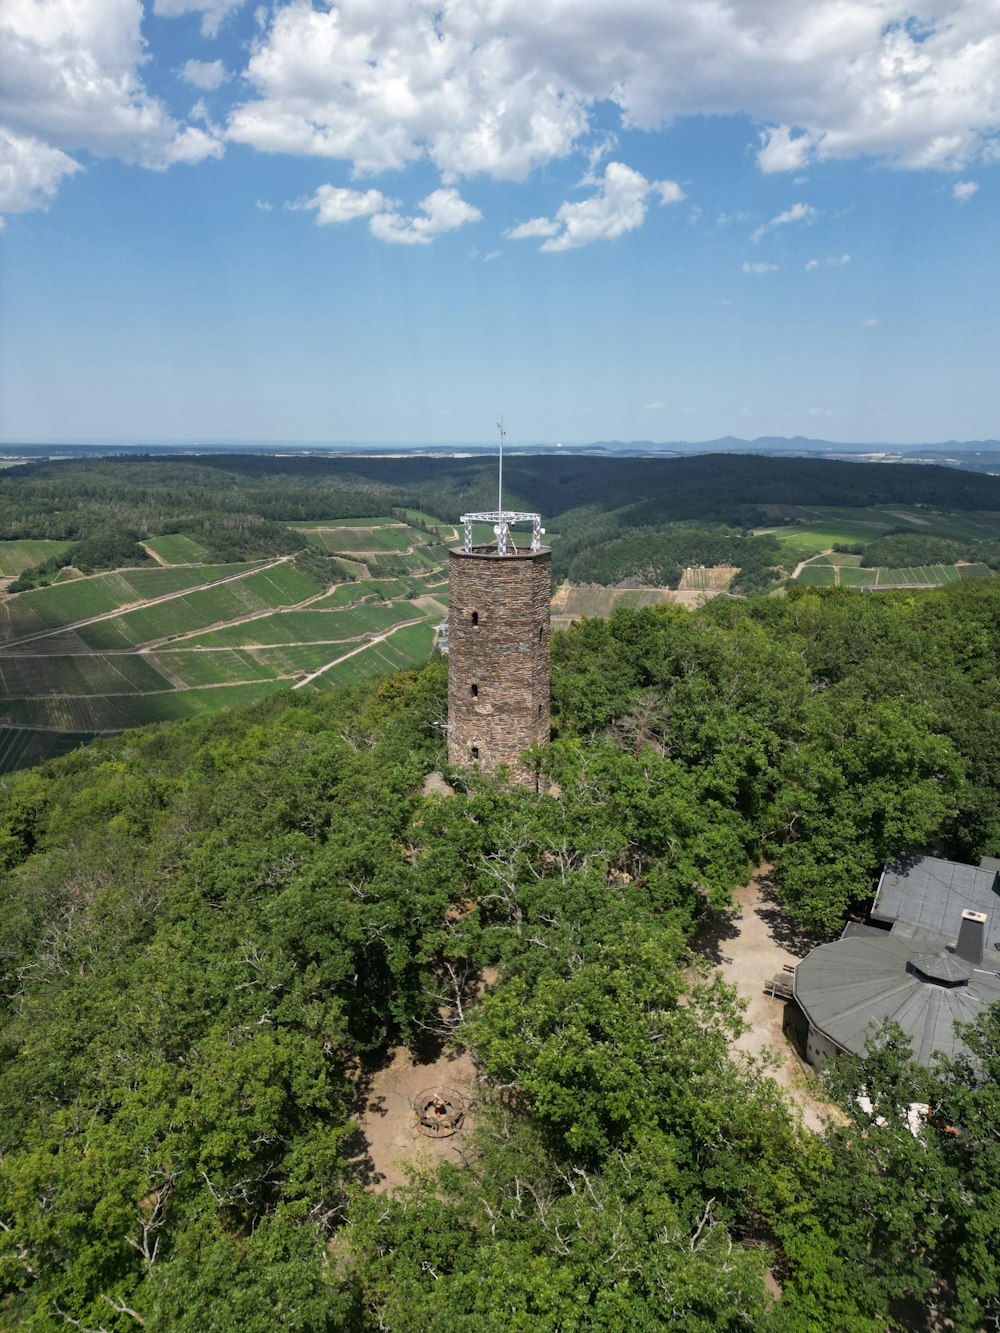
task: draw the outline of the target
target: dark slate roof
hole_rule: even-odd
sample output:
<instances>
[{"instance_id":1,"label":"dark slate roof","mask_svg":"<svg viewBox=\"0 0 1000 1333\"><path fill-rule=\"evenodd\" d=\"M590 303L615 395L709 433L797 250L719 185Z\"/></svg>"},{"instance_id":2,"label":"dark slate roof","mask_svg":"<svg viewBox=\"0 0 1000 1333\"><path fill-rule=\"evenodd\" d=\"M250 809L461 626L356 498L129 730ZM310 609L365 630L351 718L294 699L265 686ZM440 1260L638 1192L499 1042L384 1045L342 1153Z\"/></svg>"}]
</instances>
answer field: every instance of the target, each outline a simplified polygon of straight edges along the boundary
<instances>
[{"instance_id":1,"label":"dark slate roof","mask_svg":"<svg viewBox=\"0 0 1000 1333\"><path fill-rule=\"evenodd\" d=\"M946 940L927 931L905 928L875 935L849 935L813 950L795 969L794 993L811 1024L841 1047L864 1057L866 1036L886 1019L895 1020L912 1039L914 1058L926 1064L935 1050L954 1055L961 1047L954 1034L954 1022L972 1022L986 1006L1000 1001L1000 976L985 967L975 970L967 984L942 985L926 979L913 965L913 960L930 951L947 954Z\"/></svg>"},{"instance_id":2,"label":"dark slate roof","mask_svg":"<svg viewBox=\"0 0 1000 1333\"><path fill-rule=\"evenodd\" d=\"M949 942L957 940L963 909L986 913L984 962L990 961L989 955L997 959L1000 967L1000 955L992 947L1000 943L1000 893L997 888L998 874L988 860L985 866L975 867L929 856L915 856L902 859L885 867L870 914L872 921L888 923L905 922L941 935Z\"/></svg>"}]
</instances>

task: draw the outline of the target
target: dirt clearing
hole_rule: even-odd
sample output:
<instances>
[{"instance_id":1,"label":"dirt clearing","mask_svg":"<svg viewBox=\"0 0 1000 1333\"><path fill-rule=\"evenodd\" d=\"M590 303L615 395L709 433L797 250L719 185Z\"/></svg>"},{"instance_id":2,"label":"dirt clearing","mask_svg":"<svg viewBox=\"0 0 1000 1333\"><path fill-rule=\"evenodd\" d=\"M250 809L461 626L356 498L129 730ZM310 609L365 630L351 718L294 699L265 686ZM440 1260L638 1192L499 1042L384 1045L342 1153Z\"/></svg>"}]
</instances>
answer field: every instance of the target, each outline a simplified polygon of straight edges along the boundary
<instances>
[{"instance_id":1,"label":"dirt clearing","mask_svg":"<svg viewBox=\"0 0 1000 1333\"><path fill-rule=\"evenodd\" d=\"M363 1109L359 1117L371 1173L368 1186L376 1192L387 1191L407 1182L405 1167L432 1168L446 1158L461 1166L464 1162L475 1112L476 1072L474 1062L467 1053L446 1052L432 1062L420 1063L406 1047L398 1047L392 1053L390 1062L375 1073L368 1086ZM464 1100L466 1112L462 1127L449 1137L433 1137L419 1131L417 1109L422 1095L439 1089L456 1093Z\"/></svg>"},{"instance_id":2,"label":"dirt clearing","mask_svg":"<svg viewBox=\"0 0 1000 1333\"><path fill-rule=\"evenodd\" d=\"M764 982L800 960L809 946L791 937L774 900L764 867L748 883L734 891L734 907L717 915L711 926L702 931L695 944L699 951L712 960L723 976L747 1002L745 1017L750 1029L736 1041L735 1048L758 1058L767 1057L771 1063L770 1073L800 1114L806 1127L816 1132L823 1130L825 1119L841 1117L837 1108L817 1097L818 1087L814 1072L799 1056L783 1033L784 1002L764 994Z\"/></svg>"}]
</instances>

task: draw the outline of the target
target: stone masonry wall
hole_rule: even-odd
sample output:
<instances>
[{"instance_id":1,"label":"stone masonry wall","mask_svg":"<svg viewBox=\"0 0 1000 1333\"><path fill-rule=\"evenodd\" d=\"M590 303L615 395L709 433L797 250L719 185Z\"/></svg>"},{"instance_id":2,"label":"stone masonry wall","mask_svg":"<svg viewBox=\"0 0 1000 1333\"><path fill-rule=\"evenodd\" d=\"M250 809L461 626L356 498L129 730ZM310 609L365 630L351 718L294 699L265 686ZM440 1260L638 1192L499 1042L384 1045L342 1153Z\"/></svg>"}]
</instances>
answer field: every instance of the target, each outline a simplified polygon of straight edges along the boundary
<instances>
[{"instance_id":1,"label":"stone masonry wall","mask_svg":"<svg viewBox=\"0 0 1000 1333\"><path fill-rule=\"evenodd\" d=\"M526 748L548 742L550 729L550 644L551 553L550 549L499 556L495 547L482 547L469 554L458 548L449 552L449 761L456 765L476 764L488 770L504 764L516 769L519 756Z\"/></svg>"}]
</instances>

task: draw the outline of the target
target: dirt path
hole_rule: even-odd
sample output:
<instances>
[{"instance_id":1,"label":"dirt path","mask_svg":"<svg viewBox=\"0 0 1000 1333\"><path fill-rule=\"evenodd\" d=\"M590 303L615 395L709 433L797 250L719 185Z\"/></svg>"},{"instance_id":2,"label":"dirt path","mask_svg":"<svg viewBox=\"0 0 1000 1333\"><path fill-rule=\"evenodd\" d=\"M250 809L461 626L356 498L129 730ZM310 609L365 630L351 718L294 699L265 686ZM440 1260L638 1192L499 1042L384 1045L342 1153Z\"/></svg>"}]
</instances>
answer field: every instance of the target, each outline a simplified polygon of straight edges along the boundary
<instances>
[{"instance_id":1,"label":"dirt path","mask_svg":"<svg viewBox=\"0 0 1000 1333\"><path fill-rule=\"evenodd\" d=\"M334 666L388 638L404 627L416 624L423 623L426 617L421 617L394 625L388 630L374 637L367 639L357 647L326 663L320 668L297 682L292 688L296 690L305 686Z\"/></svg>"},{"instance_id":2,"label":"dirt path","mask_svg":"<svg viewBox=\"0 0 1000 1333\"><path fill-rule=\"evenodd\" d=\"M447 619L449 613L447 605L439 601L432 594L422 594L413 598L412 597L413 605L429 613L433 612Z\"/></svg>"},{"instance_id":3,"label":"dirt path","mask_svg":"<svg viewBox=\"0 0 1000 1333\"><path fill-rule=\"evenodd\" d=\"M144 542L137 543L156 564L162 567L170 567L170 563L153 550Z\"/></svg>"},{"instance_id":4,"label":"dirt path","mask_svg":"<svg viewBox=\"0 0 1000 1333\"><path fill-rule=\"evenodd\" d=\"M795 965L803 954L793 952L775 936L781 925L781 917L768 892L766 868L734 893L735 909L723 915L710 940L703 941L704 951L713 957L720 972L748 1003L745 1017L750 1029L736 1040L735 1047L757 1058L766 1057L773 1063L769 1072L801 1115L804 1125L815 1132L823 1130L824 1118L839 1117L837 1109L814 1095L815 1077L807 1064L799 1058L782 1031L785 1003L764 993L764 983L787 965Z\"/></svg>"},{"instance_id":5,"label":"dirt path","mask_svg":"<svg viewBox=\"0 0 1000 1333\"><path fill-rule=\"evenodd\" d=\"M805 565L810 563L815 560L820 556L832 554L833 549L832 547L822 551L816 552L798 563L792 573L791 579L797 579ZM839 578L839 568L838 570L838 580Z\"/></svg>"}]
</instances>

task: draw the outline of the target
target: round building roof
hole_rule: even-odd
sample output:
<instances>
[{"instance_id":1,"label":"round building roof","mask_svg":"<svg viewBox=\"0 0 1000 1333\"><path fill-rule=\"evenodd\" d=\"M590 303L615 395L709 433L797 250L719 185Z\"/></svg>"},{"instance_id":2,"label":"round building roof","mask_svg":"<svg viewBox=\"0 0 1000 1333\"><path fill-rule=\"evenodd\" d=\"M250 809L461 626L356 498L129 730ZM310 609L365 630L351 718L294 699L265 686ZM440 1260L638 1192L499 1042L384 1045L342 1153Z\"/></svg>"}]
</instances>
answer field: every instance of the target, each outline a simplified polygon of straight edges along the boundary
<instances>
[{"instance_id":1,"label":"round building roof","mask_svg":"<svg viewBox=\"0 0 1000 1333\"><path fill-rule=\"evenodd\" d=\"M863 1057L866 1053L866 1038L888 1018L897 1023L912 1039L914 1059L927 1064L935 1050L951 1055L962 1047L954 1031L955 1022L973 1022L984 1008L1000 1000L1000 975L975 968L945 951L943 938L926 939L924 952L915 952L913 940L889 932L846 937L813 950L795 969L794 995L812 1025L840 1047Z\"/></svg>"}]
</instances>

